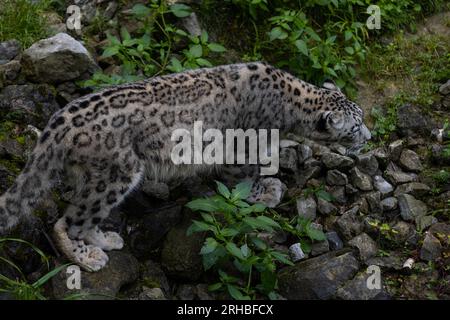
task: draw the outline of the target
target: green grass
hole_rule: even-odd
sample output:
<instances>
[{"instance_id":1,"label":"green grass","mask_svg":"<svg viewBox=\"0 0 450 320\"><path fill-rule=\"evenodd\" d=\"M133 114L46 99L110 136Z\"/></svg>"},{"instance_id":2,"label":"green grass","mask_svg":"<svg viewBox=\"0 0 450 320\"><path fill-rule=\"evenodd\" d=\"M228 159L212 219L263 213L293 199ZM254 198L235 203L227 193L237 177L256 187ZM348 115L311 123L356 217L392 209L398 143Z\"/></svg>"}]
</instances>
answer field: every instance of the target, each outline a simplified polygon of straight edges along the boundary
<instances>
[{"instance_id":1,"label":"green grass","mask_svg":"<svg viewBox=\"0 0 450 320\"><path fill-rule=\"evenodd\" d=\"M46 25L46 21L44 13L50 4L50 0L45 0L39 1L35 4L28 0L2 0L0 3L0 41L4 41L12 39L16 39L21 43L23 48L27 48L32 44L48 35Z\"/></svg>"},{"instance_id":2,"label":"green grass","mask_svg":"<svg viewBox=\"0 0 450 320\"><path fill-rule=\"evenodd\" d=\"M391 43L387 46L378 43L373 45L367 58L367 62L362 67L362 74L366 80L382 91L388 82L395 82L398 86L400 90L396 99L401 103L412 103L429 108L438 98L438 88L440 84L450 78L450 42L444 37L439 35L406 36L401 32L396 35ZM399 95L403 99L398 99Z\"/></svg>"}]
</instances>

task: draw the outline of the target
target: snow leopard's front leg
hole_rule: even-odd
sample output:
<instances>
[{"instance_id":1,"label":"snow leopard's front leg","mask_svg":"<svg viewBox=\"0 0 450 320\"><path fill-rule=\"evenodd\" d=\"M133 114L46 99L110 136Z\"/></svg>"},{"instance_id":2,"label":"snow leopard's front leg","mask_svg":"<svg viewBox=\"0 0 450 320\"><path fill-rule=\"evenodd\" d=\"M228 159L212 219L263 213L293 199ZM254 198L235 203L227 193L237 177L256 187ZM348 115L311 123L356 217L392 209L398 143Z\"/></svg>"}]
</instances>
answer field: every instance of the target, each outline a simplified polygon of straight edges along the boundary
<instances>
[{"instance_id":1,"label":"snow leopard's front leg","mask_svg":"<svg viewBox=\"0 0 450 320\"><path fill-rule=\"evenodd\" d=\"M262 203L271 208L276 207L281 201L287 188L286 185L277 178L268 176L259 176L259 166L255 165L242 165L240 166L224 166L222 169L222 176L225 183L229 186L233 186L242 181L250 181L252 185L251 195L247 199L248 202L253 203Z\"/></svg>"}]
</instances>

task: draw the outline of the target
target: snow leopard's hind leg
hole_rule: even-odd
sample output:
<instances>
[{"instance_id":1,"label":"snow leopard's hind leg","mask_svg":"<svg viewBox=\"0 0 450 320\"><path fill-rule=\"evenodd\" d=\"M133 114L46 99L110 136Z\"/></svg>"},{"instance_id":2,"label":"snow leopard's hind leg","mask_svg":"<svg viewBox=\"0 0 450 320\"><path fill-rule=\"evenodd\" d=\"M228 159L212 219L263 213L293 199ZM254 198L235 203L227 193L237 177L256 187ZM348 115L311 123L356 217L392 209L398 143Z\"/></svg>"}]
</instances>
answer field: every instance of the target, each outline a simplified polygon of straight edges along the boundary
<instances>
[{"instance_id":1,"label":"snow leopard's hind leg","mask_svg":"<svg viewBox=\"0 0 450 320\"><path fill-rule=\"evenodd\" d=\"M62 218L55 224L54 231L55 239L58 246L68 258L88 271L97 271L104 267L108 261L108 257L105 251L123 248L123 240L117 232L104 232L100 230L99 225L109 214L111 209L119 205L130 191L138 185L143 177L144 167L137 157L128 157L127 161L115 162L102 170L85 170L77 168L78 174L82 174L84 182L79 193L71 199L71 203Z\"/></svg>"},{"instance_id":2,"label":"snow leopard's hind leg","mask_svg":"<svg viewBox=\"0 0 450 320\"><path fill-rule=\"evenodd\" d=\"M222 167L222 176L226 185L233 186L242 181L250 181L252 184L252 188L250 196L246 199L249 203L262 203L271 208L276 207L281 201L287 188L285 184L281 182L278 178L262 176L259 175L260 169L258 165L226 165Z\"/></svg>"}]
</instances>

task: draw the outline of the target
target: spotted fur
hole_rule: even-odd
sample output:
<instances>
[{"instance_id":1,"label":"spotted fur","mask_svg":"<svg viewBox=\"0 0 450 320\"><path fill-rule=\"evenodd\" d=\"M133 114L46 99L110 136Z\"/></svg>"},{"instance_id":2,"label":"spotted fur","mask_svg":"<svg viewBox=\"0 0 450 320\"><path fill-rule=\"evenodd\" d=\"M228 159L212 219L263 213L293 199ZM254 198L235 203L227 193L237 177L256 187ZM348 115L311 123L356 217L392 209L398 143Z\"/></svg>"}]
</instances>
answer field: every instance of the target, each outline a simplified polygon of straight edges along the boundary
<instances>
[{"instance_id":1,"label":"spotted fur","mask_svg":"<svg viewBox=\"0 0 450 320\"><path fill-rule=\"evenodd\" d=\"M120 249L124 243L116 233L104 233L97 227L108 215L111 209L120 204L131 191L138 186L146 172L154 181L165 181L174 177L189 177L197 172L211 170L211 166L199 165L174 165L170 159L170 152L175 142L170 140L173 129L191 129L195 120L204 121L204 130L211 128L222 130L229 128L278 128L283 132L292 131L317 140L338 141L355 148L361 146L370 136L362 121L362 110L335 88L320 88L297 79L288 73L264 63L248 63L196 70L154 78L131 84L116 86L77 99L53 115L43 132L25 168L13 185L0 199L0 235L18 223L20 218L28 216L38 200L46 196L58 179L63 179L75 189L73 198L65 213L55 226L55 239L60 248L68 257L88 270L97 270L103 267L109 258L102 250ZM265 197L253 197L257 200Z\"/></svg>"}]
</instances>

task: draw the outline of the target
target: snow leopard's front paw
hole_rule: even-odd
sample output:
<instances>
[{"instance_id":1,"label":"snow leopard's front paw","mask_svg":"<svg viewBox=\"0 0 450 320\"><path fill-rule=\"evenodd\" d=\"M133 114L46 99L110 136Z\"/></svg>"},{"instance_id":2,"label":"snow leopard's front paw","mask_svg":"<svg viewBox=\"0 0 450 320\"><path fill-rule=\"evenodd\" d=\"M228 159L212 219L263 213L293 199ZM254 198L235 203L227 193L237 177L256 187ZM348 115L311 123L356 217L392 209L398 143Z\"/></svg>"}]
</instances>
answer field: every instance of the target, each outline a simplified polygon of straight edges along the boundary
<instances>
[{"instance_id":1,"label":"snow leopard's front paw","mask_svg":"<svg viewBox=\"0 0 450 320\"><path fill-rule=\"evenodd\" d=\"M118 233L110 231L106 232L102 232L98 227L89 232L83 239L88 243L107 251L114 250L118 250L122 249L124 245L124 241Z\"/></svg>"},{"instance_id":2,"label":"snow leopard's front paw","mask_svg":"<svg viewBox=\"0 0 450 320\"><path fill-rule=\"evenodd\" d=\"M270 208L274 208L280 203L287 188L285 184L281 182L278 178L265 178L261 179L255 183L252 189L252 193L247 200L248 202L253 203L262 203Z\"/></svg>"},{"instance_id":3,"label":"snow leopard's front paw","mask_svg":"<svg viewBox=\"0 0 450 320\"><path fill-rule=\"evenodd\" d=\"M108 256L101 248L91 245L85 245L82 252L75 252L74 258L75 262L87 271L93 272L97 271L101 269L106 265L109 260Z\"/></svg>"}]
</instances>

